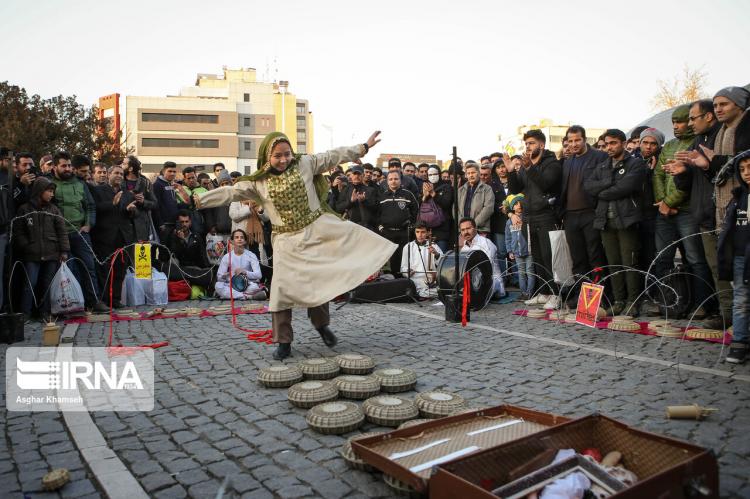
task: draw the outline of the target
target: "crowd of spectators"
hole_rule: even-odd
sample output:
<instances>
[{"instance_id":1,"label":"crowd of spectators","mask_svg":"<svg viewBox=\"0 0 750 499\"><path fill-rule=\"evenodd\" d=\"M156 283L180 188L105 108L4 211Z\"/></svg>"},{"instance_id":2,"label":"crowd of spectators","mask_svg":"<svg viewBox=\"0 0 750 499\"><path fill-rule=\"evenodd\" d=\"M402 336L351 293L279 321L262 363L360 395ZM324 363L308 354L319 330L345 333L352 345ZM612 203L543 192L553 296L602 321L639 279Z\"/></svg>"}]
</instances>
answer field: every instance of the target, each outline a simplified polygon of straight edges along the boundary
<instances>
[{"instance_id":1,"label":"crowd of spectators","mask_svg":"<svg viewBox=\"0 0 750 499\"><path fill-rule=\"evenodd\" d=\"M659 280L673 272L678 251L682 272L690 278L689 317L710 328L725 329L734 323L734 339L728 360L742 362L748 349L748 242L747 207L750 176L750 92L740 87L727 87L713 97L675 108L672 114L673 140L665 141L664 131L639 126L629 134L611 128L598 137L588 137L583 126L569 126L560 151L550 151L541 130L529 130L523 137L525 152L514 157L497 151L476 161L456 159L446 168L391 159L383 171L372 165L340 165L329 172L329 206L343 217L376 232L399 246L385 270L401 276L404 249L417 235L418 243L435 242L437 258L452 249L451 233L460 228L460 245L485 251L492 262L496 297L508 296L506 287L516 284L526 305L540 305L547 309L575 306L577 284L560 286L553 278L551 231L564 230L576 283L586 280L605 283L609 314L654 315L666 313ZM6 148L0 149L0 277L0 305L10 302L27 316L43 316L50 310L46 292L60 262L68 261L84 292L86 307L98 312L108 311L111 278L115 307L122 307L120 289L136 241L154 242L153 265L174 280L183 280L225 298L232 281L223 258L233 243L238 266L245 267L249 282L240 297L261 299L263 286L272 276L271 228L262 208L249 201L205 210L195 209L193 194L234 184L240 175L217 163L210 173L166 161L155 179L145 176L138 158L130 155L110 165L94 162L88 157L60 151L37 159L23 152L10 157ZM25 269L9 279L10 269L19 261Z\"/></svg>"}]
</instances>

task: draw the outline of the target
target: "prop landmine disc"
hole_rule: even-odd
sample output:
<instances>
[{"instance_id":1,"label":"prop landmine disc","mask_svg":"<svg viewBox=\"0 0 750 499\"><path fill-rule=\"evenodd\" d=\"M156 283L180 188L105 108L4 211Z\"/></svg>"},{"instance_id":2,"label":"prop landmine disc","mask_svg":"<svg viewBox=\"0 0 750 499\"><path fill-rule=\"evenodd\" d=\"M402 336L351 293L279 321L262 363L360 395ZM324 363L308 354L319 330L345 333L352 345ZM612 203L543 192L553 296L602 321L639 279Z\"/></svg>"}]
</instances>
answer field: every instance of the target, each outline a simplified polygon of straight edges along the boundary
<instances>
[{"instance_id":1,"label":"prop landmine disc","mask_svg":"<svg viewBox=\"0 0 750 499\"><path fill-rule=\"evenodd\" d=\"M416 386L417 376L413 370L404 368L388 368L375 371L373 374L380 382L382 392L394 393L403 392L412 390Z\"/></svg>"},{"instance_id":2,"label":"prop landmine disc","mask_svg":"<svg viewBox=\"0 0 750 499\"><path fill-rule=\"evenodd\" d=\"M616 315L611 317L612 321L633 321L633 316L627 315Z\"/></svg>"},{"instance_id":3,"label":"prop landmine disc","mask_svg":"<svg viewBox=\"0 0 750 499\"><path fill-rule=\"evenodd\" d=\"M109 322L110 318L110 316L106 314L93 314L87 317L87 321L90 323L94 323Z\"/></svg>"},{"instance_id":4,"label":"prop landmine disc","mask_svg":"<svg viewBox=\"0 0 750 499\"><path fill-rule=\"evenodd\" d=\"M303 377L302 371L295 365L273 365L275 366L265 367L260 370L257 378L259 383L269 388L285 388L302 381Z\"/></svg>"},{"instance_id":5,"label":"prop landmine disc","mask_svg":"<svg viewBox=\"0 0 750 499\"><path fill-rule=\"evenodd\" d=\"M569 313L571 314L566 314L564 320L565 323L576 323L577 315L574 313Z\"/></svg>"},{"instance_id":6,"label":"prop landmine disc","mask_svg":"<svg viewBox=\"0 0 750 499\"><path fill-rule=\"evenodd\" d=\"M697 329L693 329L686 331L686 337L693 339L715 339L719 340L723 339L724 335L724 331L713 329L707 329L699 328Z\"/></svg>"},{"instance_id":7,"label":"prop landmine disc","mask_svg":"<svg viewBox=\"0 0 750 499\"><path fill-rule=\"evenodd\" d=\"M383 426L396 427L408 420L418 417L419 412L414 402L406 398L393 395L382 395L367 399L363 404L362 409L367 420L375 424Z\"/></svg>"},{"instance_id":8,"label":"prop landmine disc","mask_svg":"<svg viewBox=\"0 0 750 499\"><path fill-rule=\"evenodd\" d=\"M677 338L681 338L683 333L680 328L676 327L668 326L662 326L658 327L652 327L651 329L655 332L657 336Z\"/></svg>"},{"instance_id":9,"label":"prop landmine disc","mask_svg":"<svg viewBox=\"0 0 750 499\"><path fill-rule=\"evenodd\" d=\"M362 400L379 394L380 390L380 383L377 377L371 376L343 375L332 379L338 390L341 397L345 398Z\"/></svg>"},{"instance_id":10,"label":"prop landmine disc","mask_svg":"<svg viewBox=\"0 0 750 499\"><path fill-rule=\"evenodd\" d=\"M336 361L340 367L343 374L353 374L355 375L368 374L372 372L374 368L374 363L371 357L359 354L342 354L337 356L336 357Z\"/></svg>"},{"instance_id":11,"label":"prop landmine disc","mask_svg":"<svg viewBox=\"0 0 750 499\"><path fill-rule=\"evenodd\" d=\"M314 380L310 381L305 381L291 386L288 391L288 399L291 404L297 407L306 408L310 408L321 403L329 402L335 400L338 396L338 390L332 382L319 380Z\"/></svg>"},{"instance_id":12,"label":"prop landmine disc","mask_svg":"<svg viewBox=\"0 0 750 499\"><path fill-rule=\"evenodd\" d=\"M416 396L415 401L420 413L422 417L433 419L440 418L451 414L466 408L466 403L462 396L442 391L429 391L420 393Z\"/></svg>"},{"instance_id":13,"label":"prop landmine disc","mask_svg":"<svg viewBox=\"0 0 750 499\"><path fill-rule=\"evenodd\" d=\"M335 360L328 358L313 358L301 361L299 365L305 378L311 380L321 380L334 378L339 374L340 368L338 364Z\"/></svg>"},{"instance_id":14,"label":"prop landmine disc","mask_svg":"<svg viewBox=\"0 0 750 499\"><path fill-rule=\"evenodd\" d=\"M671 321L667 320L654 320L656 321L651 321L647 324L649 329L653 329L659 327L673 327Z\"/></svg>"},{"instance_id":15,"label":"prop landmine disc","mask_svg":"<svg viewBox=\"0 0 750 499\"><path fill-rule=\"evenodd\" d=\"M614 320L609 323L607 327L610 329L620 331L635 331L639 330L641 326L637 323L633 321Z\"/></svg>"},{"instance_id":16,"label":"prop landmine disc","mask_svg":"<svg viewBox=\"0 0 750 499\"><path fill-rule=\"evenodd\" d=\"M308 411L306 418L308 425L314 430L324 434L343 434L354 430L360 427L363 423L365 418L361 410L355 403L342 401L335 401L317 405Z\"/></svg>"},{"instance_id":17,"label":"prop landmine disc","mask_svg":"<svg viewBox=\"0 0 750 499\"><path fill-rule=\"evenodd\" d=\"M342 446L340 453L350 468L357 469L363 471L368 471L372 472L376 470L359 458L354 452L351 445L352 441L361 439L385 433L381 431L377 431L375 432L369 432L360 434L349 438Z\"/></svg>"},{"instance_id":18,"label":"prop landmine disc","mask_svg":"<svg viewBox=\"0 0 750 499\"><path fill-rule=\"evenodd\" d=\"M59 468L51 471L44 475L42 479L42 485L44 490L49 491L53 491L60 488L70 481L70 475L68 470L64 468Z\"/></svg>"},{"instance_id":19,"label":"prop landmine disc","mask_svg":"<svg viewBox=\"0 0 750 499\"><path fill-rule=\"evenodd\" d=\"M529 309L527 312L526 316L530 318L545 318L547 314L547 311L543 309Z\"/></svg>"},{"instance_id":20,"label":"prop landmine disc","mask_svg":"<svg viewBox=\"0 0 750 499\"><path fill-rule=\"evenodd\" d=\"M417 498L418 497L423 497L416 490L407 484L387 474L383 474L383 479L386 484L399 495L404 496Z\"/></svg>"},{"instance_id":21,"label":"prop landmine disc","mask_svg":"<svg viewBox=\"0 0 750 499\"><path fill-rule=\"evenodd\" d=\"M418 418L420 419L412 419L405 422L398 426L398 430L418 425L419 424L432 421L432 419Z\"/></svg>"}]
</instances>

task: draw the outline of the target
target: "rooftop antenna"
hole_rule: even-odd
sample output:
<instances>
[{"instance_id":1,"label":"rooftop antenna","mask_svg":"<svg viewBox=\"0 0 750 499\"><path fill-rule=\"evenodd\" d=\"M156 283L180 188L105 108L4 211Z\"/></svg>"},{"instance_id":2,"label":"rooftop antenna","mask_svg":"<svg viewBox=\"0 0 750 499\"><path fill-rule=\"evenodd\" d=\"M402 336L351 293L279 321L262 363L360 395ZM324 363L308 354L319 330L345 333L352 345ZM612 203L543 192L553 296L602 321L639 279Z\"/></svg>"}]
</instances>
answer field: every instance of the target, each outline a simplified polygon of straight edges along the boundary
<instances>
[{"instance_id":1,"label":"rooftop antenna","mask_svg":"<svg viewBox=\"0 0 750 499\"><path fill-rule=\"evenodd\" d=\"M274 76L273 83L277 83L278 81L278 67L277 58L275 55L273 60L274 70Z\"/></svg>"}]
</instances>

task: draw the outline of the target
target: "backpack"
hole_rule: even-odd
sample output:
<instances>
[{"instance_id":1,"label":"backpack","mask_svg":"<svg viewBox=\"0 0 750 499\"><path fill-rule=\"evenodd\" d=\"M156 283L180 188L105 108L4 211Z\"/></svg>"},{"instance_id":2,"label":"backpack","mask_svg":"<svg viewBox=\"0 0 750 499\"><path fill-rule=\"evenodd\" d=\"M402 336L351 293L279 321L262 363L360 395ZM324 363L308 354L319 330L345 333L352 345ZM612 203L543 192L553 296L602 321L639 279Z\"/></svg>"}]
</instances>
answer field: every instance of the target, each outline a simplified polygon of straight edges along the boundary
<instances>
[{"instance_id":1,"label":"backpack","mask_svg":"<svg viewBox=\"0 0 750 499\"><path fill-rule=\"evenodd\" d=\"M442 210L432 198L431 200L426 201L421 204L417 220L425 223L428 227L433 228L438 227L446 221L445 215Z\"/></svg>"}]
</instances>

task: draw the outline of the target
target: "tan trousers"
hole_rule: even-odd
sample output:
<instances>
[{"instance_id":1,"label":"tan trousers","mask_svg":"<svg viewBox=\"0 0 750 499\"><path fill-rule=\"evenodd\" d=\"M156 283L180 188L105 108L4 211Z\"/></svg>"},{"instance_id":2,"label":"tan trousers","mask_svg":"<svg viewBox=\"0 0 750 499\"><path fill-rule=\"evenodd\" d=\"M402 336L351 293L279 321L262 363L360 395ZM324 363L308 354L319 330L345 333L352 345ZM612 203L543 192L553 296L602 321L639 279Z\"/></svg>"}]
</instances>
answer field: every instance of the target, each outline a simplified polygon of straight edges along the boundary
<instances>
[{"instance_id":1,"label":"tan trousers","mask_svg":"<svg viewBox=\"0 0 750 499\"><path fill-rule=\"evenodd\" d=\"M276 343L292 343L293 339L292 318L292 309L287 309L282 311L272 312L272 319L273 341ZM319 306L307 309L307 313L313 326L317 329L321 327L329 325L330 318L329 309L329 304L326 303Z\"/></svg>"}]
</instances>

